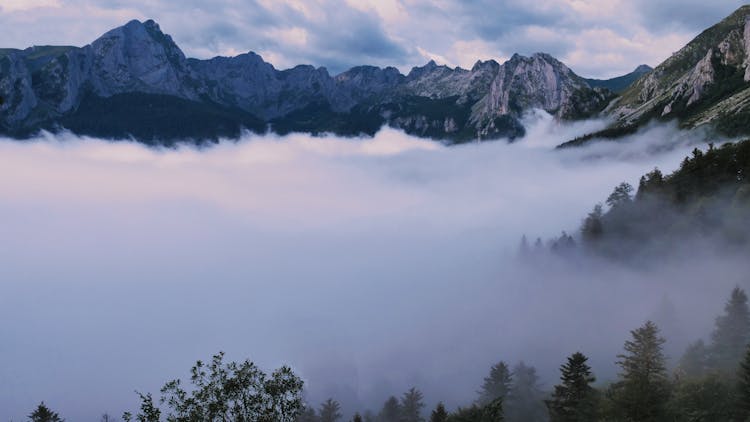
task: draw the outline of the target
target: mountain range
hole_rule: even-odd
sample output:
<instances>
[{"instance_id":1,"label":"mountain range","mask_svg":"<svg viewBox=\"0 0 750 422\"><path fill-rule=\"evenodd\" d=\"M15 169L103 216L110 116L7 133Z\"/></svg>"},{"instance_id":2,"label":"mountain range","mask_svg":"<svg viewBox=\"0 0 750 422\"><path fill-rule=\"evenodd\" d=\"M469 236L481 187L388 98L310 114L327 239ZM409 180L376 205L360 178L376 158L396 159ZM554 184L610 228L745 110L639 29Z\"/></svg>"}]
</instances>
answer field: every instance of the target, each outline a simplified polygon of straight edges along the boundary
<instances>
[{"instance_id":1,"label":"mountain range","mask_svg":"<svg viewBox=\"0 0 750 422\"><path fill-rule=\"evenodd\" d=\"M514 55L508 62L479 61L469 70L437 65L434 60L403 75L393 67L358 66L332 77L325 68L302 65L279 71L253 52L233 57L217 57L207 60L186 58L170 36L163 33L156 22L149 20L144 22L132 21L108 32L85 47L49 46L0 50L0 96L5 99L0 108L0 132L17 137L31 136L40 129L55 130L65 128L81 134L115 138L131 136L145 142L151 142L239 135L241 128L259 132L270 130L283 134L294 131L316 133L329 132L344 135L374 134L384 123L402 129L411 134L457 142L478 139L515 138L525 133L519 119L526 109L541 108L562 119L590 117L604 109L614 95L605 89L593 88L562 63L549 55L540 53L529 57Z\"/></svg>"},{"instance_id":2,"label":"mountain range","mask_svg":"<svg viewBox=\"0 0 750 422\"><path fill-rule=\"evenodd\" d=\"M110 138L133 138L146 143L172 143L179 140L236 137L244 130L285 134L290 132L327 133L350 136L371 135L384 125L399 128L410 134L455 143L477 140L521 137L525 132L520 117L529 109L542 109L562 120L573 120L605 114L615 121L609 129L576 142L600 136L611 137L632 131L652 119L678 119L685 128L710 124L725 132L747 133L750 71L750 6L745 6L702 34L653 70L643 65L628 75L604 81L582 78L554 57L540 52L529 57L515 55L505 62L479 61L470 69L452 68L431 62L403 74L393 67L358 66L333 76L325 68L302 65L280 71L255 53L201 60L186 57L172 39L153 20L133 21L109 31L85 47L59 46L35 46L24 50L0 49L0 134L20 138L32 136L42 129L54 131L67 129L79 134Z\"/></svg>"}]
</instances>

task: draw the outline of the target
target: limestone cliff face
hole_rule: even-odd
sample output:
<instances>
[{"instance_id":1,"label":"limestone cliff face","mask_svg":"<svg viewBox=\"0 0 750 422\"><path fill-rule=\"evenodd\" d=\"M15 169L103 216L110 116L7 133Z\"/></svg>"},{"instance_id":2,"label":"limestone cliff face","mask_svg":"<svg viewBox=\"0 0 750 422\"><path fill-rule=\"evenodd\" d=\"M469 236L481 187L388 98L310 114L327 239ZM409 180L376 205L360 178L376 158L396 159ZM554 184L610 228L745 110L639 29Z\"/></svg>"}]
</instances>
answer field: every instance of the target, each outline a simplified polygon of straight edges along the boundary
<instances>
[{"instance_id":1,"label":"limestone cliff face","mask_svg":"<svg viewBox=\"0 0 750 422\"><path fill-rule=\"evenodd\" d=\"M602 91L594 90L563 64L545 53L529 57L515 56L503 65L493 61L479 62L470 70L440 66L433 61L404 75L392 67L359 66L332 77L325 68L302 65L279 71L253 52L233 57L218 57L207 60L187 59L169 35L164 34L156 23L150 20L145 22L133 21L107 32L89 45L82 47L36 47L25 50L0 50L0 94L5 100L0 111L2 130L11 133L30 133L34 128L58 125L71 115L82 121L81 110L93 110L92 97L97 108L115 96L119 108L133 95L141 105L145 95L163 96L214 109L220 114L243 115L299 130L316 132L328 130L329 120L349 119L348 132L357 133L357 121L366 122L366 133L379 124L395 126L417 135L452 140L467 140L479 138L515 137L524 133L518 119L528 109L541 108L563 119L589 116L602 109L608 98ZM160 111L178 121L182 112L176 109Z\"/></svg>"},{"instance_id":2,"label":"limestone cliff face","mask_svg":"<svg viewBox=\"0 0 750 422\"><path fill-rule=\"evenodd\" d=\"M163 34L157 24L150 19L144 23L134 21L108 32L88 46L92 63L89 81L95 94L105 97L120 93L135 91L172 95L196 100L201 92L200 87L196 85L197 75L192 73L182 52L168 35Z\"/></svg>"},{"instance_id":3,"label":"limestone cliff face","mask_svg":"<svg viewBox=\"0 0 750 422\"><path fill-rule=\"evenodd\" d=\"M562 63L547 54L538 53L530 57L515 55L498 69L498 73L491 83L487 94L474 110L473 121L486 122L503 115L519 116L527 109L542 109L562 119L573 119L589 116L601 110L609 96L604 91L592 89L585 81L576 75Z\"/></svg>"},{"instance_id":4,"label":"limestone cliff face","mask_svg":"<svg viewBox=\"0 0 750 422\"><path fill-rule=\"evenodd\" d=\"M0 58L0 95L4 100L0 106L0 124L5 126L22 120L28 117L31 112L37 105L37 101L32 88L32 76L24 60L19 54L14 52L4 57Z\"/></svg>"}]
</instances>

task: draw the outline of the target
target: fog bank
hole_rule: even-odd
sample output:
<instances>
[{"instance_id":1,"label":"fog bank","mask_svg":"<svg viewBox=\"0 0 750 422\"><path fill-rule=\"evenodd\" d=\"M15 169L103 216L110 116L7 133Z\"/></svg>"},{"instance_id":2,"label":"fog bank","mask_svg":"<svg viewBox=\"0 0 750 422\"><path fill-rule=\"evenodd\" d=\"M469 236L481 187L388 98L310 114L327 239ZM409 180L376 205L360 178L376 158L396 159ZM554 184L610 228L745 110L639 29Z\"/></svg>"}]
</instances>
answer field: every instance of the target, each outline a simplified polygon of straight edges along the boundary
<instances>
[{"instance_id":1,"label":"fog bank","mask_svg":"<svg viewBox=\"0 0 750 422\"><path fill-rule=\"evenodd\" d=\"M595 120L562 127L543 114L532 116L527 137L513 144L490 142L450 147L385 128L372 139L254 136L205 148L150 149L139 144L48 134L28 142L0 140L0 391L0 418L22 420L41 399L69 420L95 420L105 411L118 416L137 407L134 390L155 392L168 379L187 376L191 364L223 349L231 360L250 358L267 370L289 363L305 380L308 400L315 405L331 395L347 410L377 409L388 396L418 386L430 405L441 399L450 407L470 402L488 368L499 360L523 360L538 367L549 388L564 357L579 349L591 355L595 371L613 375L615 356L631 329L659 313L666 296L687 331L680 340L706 332L732 286L741 282L733 257L716 258L704 250L705 260L683 261L648 271L598 264L592 268L576 268L550 260L534 270L519 265L515 256L521 235L546 238L576 229L587 212L623 180L636 185L640 176L656 166L671 173L702 137L657 125L619 142L604 142L577 149L553 150L554 145L604 125Z\"/></svg>"}]
</instances>

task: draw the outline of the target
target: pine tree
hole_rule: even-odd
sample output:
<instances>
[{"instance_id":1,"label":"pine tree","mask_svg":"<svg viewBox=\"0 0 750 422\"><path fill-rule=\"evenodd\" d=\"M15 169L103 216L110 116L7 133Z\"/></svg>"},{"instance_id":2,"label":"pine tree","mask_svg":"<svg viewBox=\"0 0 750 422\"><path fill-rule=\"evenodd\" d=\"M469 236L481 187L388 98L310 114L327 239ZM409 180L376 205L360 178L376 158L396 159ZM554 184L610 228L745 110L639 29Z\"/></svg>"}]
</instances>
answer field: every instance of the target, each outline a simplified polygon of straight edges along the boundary
<instances>
[{"instance_id":1,"label":"pine tree","mask_svg":"<svg viewBox=\"0 0 750 422\"><path fill-rule=\"evenodd\" d=\"M488 404L484 407L481 422L500 422L504 421L503 398L499 397Z\"/></svg>"},{"instance_id":2,"label":"pine tree","mask_svg":"<svg viewBox=\"0 0 750 422\"><path fill-rule=\"evenodd\" d=\"M400 413L400 422L419 422L423 420L421 417L421 411L424 406L422 393L415 388L412 388L404 394L401 400Z\"/></svg>"},{"instance_id":3,"label":"pine tree","mask_svg":"<svg viewBox=\"0 0 750 422\"><path fill-rule=\"evenodd\" d=\"M597 420L596 409L596 391L591 385L596 381L587 362L588 358L578 351L570 356L565 364L560 367L562 383L554 387L552 399L547 402L551 422L584 422Z\"/></svg>"},{"instance_id":4,"label":"pine tree","mask_svg":"<svg viewBox=\"0 0 750 422\"><path fill-rule=\"evenodd\" d=\"M335 422L341 419L342 415L340 412L340 404L336 401L330 398L321 404L321 406L318 418L320 422Z\"/></svg>"},{"instance_id":5,"label":"pine tree","mask_svg":"<svg viewBox=\"0 0 750 422\"><path fill-rule=\"evenodd\" d=\"M296 417L296 422L317 422L319 421L314 407L307 405L306 404L297 418Z\"/></svg>"},{"instance_id":6,"label":"pine tree","mask_svg":"<svg viewBox=\"0 0 750 422\"><path fill-rule=\"evenodd\" d=\"M603 209L601 204L597 204L585 219L581 228L581 234L584 241L593 242L599 239L603 236L604 230L602 221L603 215Z\"/></svg>"},{"instance_id":7,"label":"pine tree","mask_svg":"<svg viewBox=\"0 0 750 422\"><path fill-rule=\"evenodd\" d=\"M725 307L725 314L716 318L715 329L712 335L712 342L710 350L710 363L713 368L728 373L734 373L745 353L750 337L750 312L748 308L746 292L735 286Z\"/></svg>"},{"instance_id":8,"label":"pine tree","mask_svg":"<svg viewBox=\"0 0 750 422\"><path fill-rule=\"evenodd\" d=\"M636 199L642 199L650 195L657 195L661 194L665 186L664 177L661 171L657 167L654 170L641 177L636 197Z\"/></svg>"},{"instance_id":9,"label":"pine tree","mask_svg":"<svg viewBox=\"0 0 750 422\"><path fill-rule=\"evenodd\" d=\"M512 376L508 366L504 361L500 361L490 369L490 372L488 376L484 378L483 384L479 392L479 398L477 402L480 406L484 406L499 398L505 398L508 394L510 390L512 382Z\"/></svg>"},{"instance_id":10,"label":"pine tree","mask_svg":"<svg viewBox=\"0 0 750 422\"><path fill-rule=\"evenodd\" d=\"M448 421L453 422L486 422L483 417L485 417L483 408L475 404L471 405L473 406L463 408L459 407L456 411L449 415Z\"/></svg>"},{"instance_id":11,"label":"pine tree","mask_svg":"<svg viewBox=\"0 0 750 422\"><path fill-rule=\"evenodd\" d=\"M401 408L399 402L397 398L392 396L387 399L378 415L378 422L398 422L401 414Z\"/></svg>"},{"instance_id":12,"label":"pine tree","mask_svg":"<svg viewBox=\"0 0 750 422\"><path fill-rule=\"evenodd\" d=\"M539 385L539 378L534 367L526 365L523 361L513 368L513 382L506 400L503 401L505 408L507 420L514 422L534 422L546 420L546 411L543 400L543 394Z\"/></svg>"},{"instance_id":13,"label":"pine tree","mask_svg":"<svg viewBox=\"0 0 750 422\"><path fill-rule=\"evenodd\" d=\"M33 422L64 422L64 419L60 418L58 414L50 409L42 401L38 406L28 417Z\"/></svg>"},{"instance_id":14,"label":"pine tree","mask_svg":"<svg viewBox=\"0 0 750 422\"><path fill-rule=\"evenodd\" d=\"M353 417L351 422L363 422L363 419L361 415L357 412Z\"/></svg>"},{"instance_id":15,"label":"pine tree","mask_svg":"<svg viewBox=\"0 0 750 422\"><path fill-rule=\"evenodd\" d=\"M621 381L615 385L615 400L623 415L630 420L637 421L659 421L663 420L669 395L669 385L664 356L662 350L665 339L660 336L658 327L652 322L648 321L641 327L631 332L632 340L626 341L624 347L625 353L617 356L620 360L616 363L621 367Z\"/></svg>"},{"instance_id":16,"label":"pine tree","mask_svg":"<svg viewBox=\"0 0 750 422\"><path fill-rule=\"evenodd\" d=\"M745 356L739 367L737 395L738 404L739 420L745 421L750 418L750 348L746 348Z\"/></svg>"},{"instance_id":17,"label":"pine tree","mask_svg":"<svg viewBox=\"0 0 750 422\"><path fill-rule=\"evenodd\" d=\"M677 372L679 378L693 379L697 379L705 375L708 367L708 350L703 340L698 340L688 346L685 352L678 363Z\"/></svg>"},{"instance_id":18,"label":"pine tree","mask_svg":"<svg viewBox=\"0 0 750 422\"><path fill-rule=\"evenodd\" d=\"M607 205L611 206L611 209L615 209L620 207L631 202L632 200L632 193L634 189L630 184L623 182L615 188L606 201Z\"/></svg>"},{"instance_id":19,"label":"pine tree","mask_svg":"<svg viewBox=\"0 0 750 422\"><path fill-rule=\"evenodd\" d=\"M436 407L431 413L430 422L446 422L448 419L448 414L442 402L439 402Z\"/></svg>"},{"instance_id":20,"label":"pine tree","mask_svg":"<svg viewBox=\"0 0 750 422\"><path fill-rule=\"evenodd\" d=\"M736 406L735 387L717 374L713 373L696 379L685 379L677 383L669 401L670 419L676 421L704 421L708 422L719 421L746 421L742 418L736 418L737 411Z\"/></svg>"}]
</instances>

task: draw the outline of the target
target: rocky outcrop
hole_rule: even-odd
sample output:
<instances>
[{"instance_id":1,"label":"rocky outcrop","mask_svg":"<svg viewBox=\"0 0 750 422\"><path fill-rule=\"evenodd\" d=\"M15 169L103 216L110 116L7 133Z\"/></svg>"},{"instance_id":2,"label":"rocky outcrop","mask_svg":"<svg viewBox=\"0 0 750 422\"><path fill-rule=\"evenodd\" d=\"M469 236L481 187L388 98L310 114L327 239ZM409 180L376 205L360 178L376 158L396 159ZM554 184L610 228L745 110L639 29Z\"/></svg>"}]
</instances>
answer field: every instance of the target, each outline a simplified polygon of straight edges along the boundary
<instances>
[{"instance_id":1,"label":"rocky outcrop","mask_svg":"<svg viewBox=\"0 0 750 422\"><path fill-rule=\"evenodd\" d=\"M152 19L145 22L132 21L121 27L109 31L84 49L91 60L89 81L95 95L106 97L121 93L133 91L169 95L190 99L198 99L202 89L197 83L197 75L191 72L184 54L168 35L162 33L158 25Z\"/></svg>"},{"instance_id":2,"label":"rocky outcrop","mask_svg":"<svg viewBox=\"0 0 750 422\"><path fill-rule=\"evenodd\" d=\"M591 89L585 81L560 62L547 54L538 53L530 57L515 55L500 67L498 75L490 85L488 94L481 103L482 113L477 118L490 118L502 115L518 115L524 111L533 108L542 109L555 115L559 118L573 119L587 116L599 111L607 98L606 93Z\"/></svg>"},{"instance_id":3,"label":"rocky outcrop","mask_svg":"<svg viewBox=\"0 0 750 422\"><path fill-rule=\"evenodd\" d=\"M17 122L22 120L28 118L31 112L37 105L37 101L32 88L32 78L31 73L21 55L15 52L0 58L0 97L4 98L0 106L0 116L2 117L1 124L6 127L10 126L10 122Z\"/></svg>"}]
</instances>

